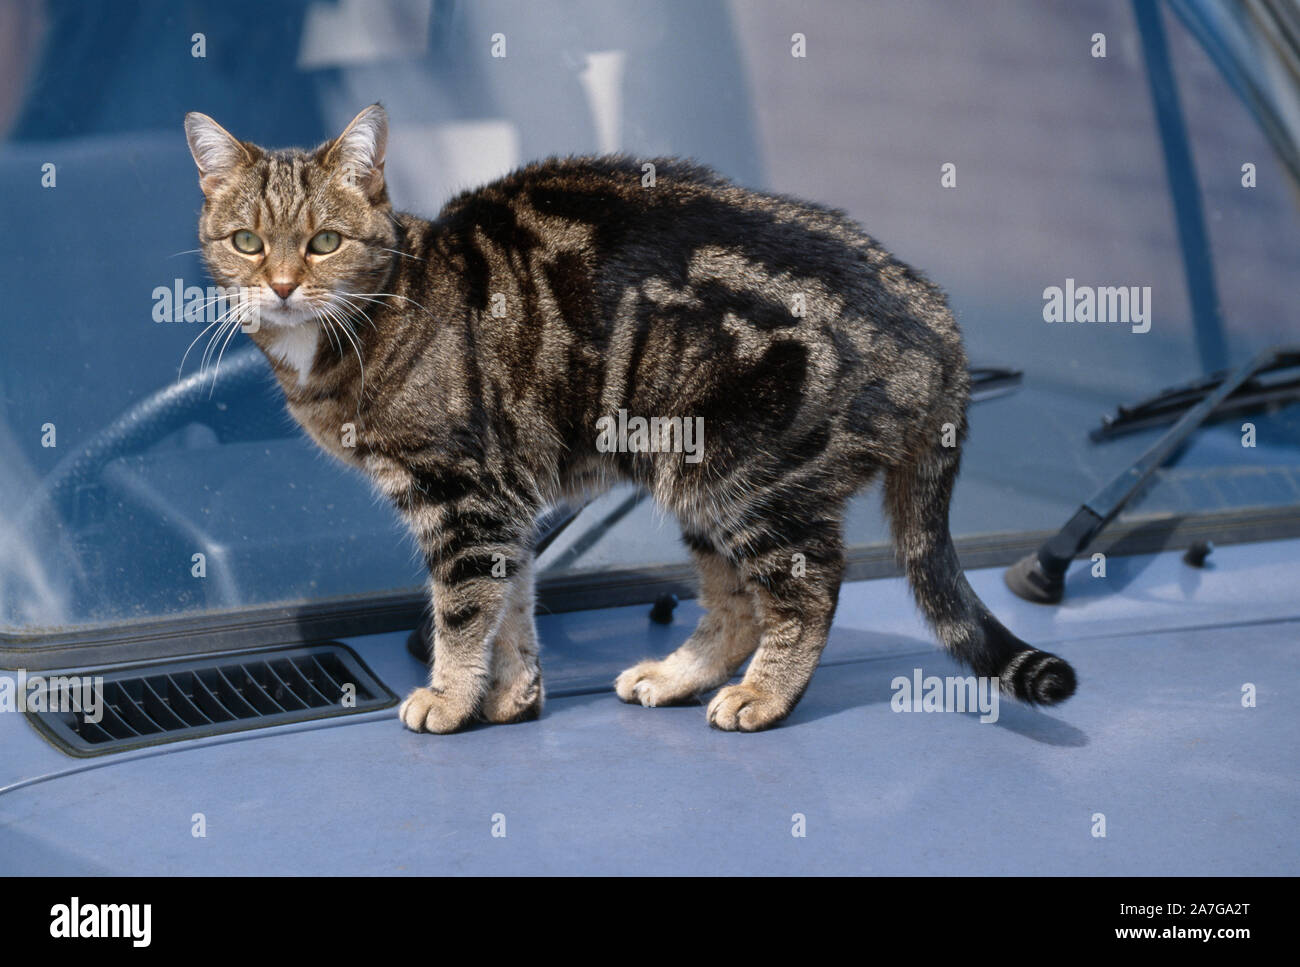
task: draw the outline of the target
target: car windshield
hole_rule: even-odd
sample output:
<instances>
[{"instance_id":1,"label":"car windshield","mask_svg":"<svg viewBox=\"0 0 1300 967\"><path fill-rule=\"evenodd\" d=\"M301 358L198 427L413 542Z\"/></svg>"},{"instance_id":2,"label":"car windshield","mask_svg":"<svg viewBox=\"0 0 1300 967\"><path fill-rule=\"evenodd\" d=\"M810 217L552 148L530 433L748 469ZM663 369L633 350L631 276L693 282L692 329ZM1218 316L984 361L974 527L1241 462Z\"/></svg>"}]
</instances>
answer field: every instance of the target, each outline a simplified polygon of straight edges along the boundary
<instances>
[{"instance_id":1,"label":"car windshield","mask_svg":"<svg viewBox=\"0 0 1300 967\"><path fill-rule=\"evenodd\" d=\"M398 519L361 476L320 455L288 417L263 361L242 333L204 359L210 283L195 250L200 194L180 123L187 110L204 111L242 138L270 146L311 145L337 133L361 107L380 99L392 119L386 172L395 206L432 218L449 195L543 156L605 152L694 157L741 183L838 207L949 292L973 364L1023 370L1019 389L976 404L951 520L957 538L1056 529L1085 497L1150 445L1156 430L1097 445L1087 438L1105 412L1287 340L1297 325L1300 229L1293 186L1264 133L1198 42L1173 15L1161 16L1197 172L1217 296L1218 335L1198 333L1141 36L1130 4L956 4L932 0L788 4L773 0L565 0L340 0L94 3L22 0L0 8L0 180L5 221L0 246L0 636L18 638L165 618L332 601L365 602L420 588L426 577ZM1300 504L1300 423L1294 406L1210 424L1127 512L1129 519ZM619 488L592 503L544 554L547 576L654 567L686 560L674 521ZM886 542L877 495L856 498L845 536L858 549Z\"/></svg>"}]
</instances>

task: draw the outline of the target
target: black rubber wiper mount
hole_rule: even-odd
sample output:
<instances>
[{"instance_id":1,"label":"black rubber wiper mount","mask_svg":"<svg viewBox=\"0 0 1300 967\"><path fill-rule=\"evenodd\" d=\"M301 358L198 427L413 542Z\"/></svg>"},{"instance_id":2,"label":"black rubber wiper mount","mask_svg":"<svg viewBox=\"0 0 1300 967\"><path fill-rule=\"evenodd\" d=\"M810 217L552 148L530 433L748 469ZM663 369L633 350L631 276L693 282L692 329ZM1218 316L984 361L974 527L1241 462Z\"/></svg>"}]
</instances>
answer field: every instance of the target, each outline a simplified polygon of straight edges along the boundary
<instances>
[{"instance_id":1,"label":"black rubber wiper mount","mask_svg":"<svg viewBox=\"0 0 1300 967\"><path fill-rule=\"evenodd\" d=\"M1056 604L1063 598L1065 573L1073 559L1085 551L1100 531L1110 523L1153 474L1211 414L1224 408L1241 409L1240 402L1230 399L1260 373L1300 365L1300 347L1272 347L1239 368L1199 380L1189 386L1165 391L1159 398L1164 417L1168 419L1170 399L1180 398L1186 410L1171 429L1140 457L1081 506L1061 530L1043 543L1037 550L1007 569L1004 578L1009 588L1020 597L1035 603ZM1153 400L1127 409L1141 411L1152 409ZM1151 416L1151 412L1140 412L1143 418Z\"/></svg>"}]
</instances>

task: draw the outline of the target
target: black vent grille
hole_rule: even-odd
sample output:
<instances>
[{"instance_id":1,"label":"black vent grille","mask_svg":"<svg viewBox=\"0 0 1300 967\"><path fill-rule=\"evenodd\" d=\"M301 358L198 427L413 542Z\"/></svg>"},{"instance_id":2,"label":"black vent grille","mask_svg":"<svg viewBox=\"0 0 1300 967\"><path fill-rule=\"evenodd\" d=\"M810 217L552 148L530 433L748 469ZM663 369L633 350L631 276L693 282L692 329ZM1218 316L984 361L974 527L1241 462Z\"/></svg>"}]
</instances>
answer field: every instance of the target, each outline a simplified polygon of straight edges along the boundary
<instances>
[{"instance_id":1,"label":"black vent grille","mask_svg":"<svg viewBox=\"0 0 1300 967\"><path fill-rule=\"evenodd\" d=\"M80 673L50 674L42 687L44 711L27 711L28 718L63 751L76 756L93 756L168 742L371 711L396 705L397 699L348 647L335 643ZM93 704L88 707L82 696L92 696ZM76 688L65 688L70 677Z\"/></svg>"}]
</instances>

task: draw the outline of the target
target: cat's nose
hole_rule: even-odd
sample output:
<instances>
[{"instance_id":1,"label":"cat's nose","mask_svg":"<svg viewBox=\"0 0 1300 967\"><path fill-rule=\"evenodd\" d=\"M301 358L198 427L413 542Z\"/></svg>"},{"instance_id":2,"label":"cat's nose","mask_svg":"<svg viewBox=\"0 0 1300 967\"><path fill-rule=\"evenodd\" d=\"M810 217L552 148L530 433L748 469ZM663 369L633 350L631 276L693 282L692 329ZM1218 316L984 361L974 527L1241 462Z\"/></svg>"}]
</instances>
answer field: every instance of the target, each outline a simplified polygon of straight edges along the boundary
<instances>
[{"instance_id":1,"label":"cat's nose","mask_svg":"<svg viewBox=\"0 0 1300 967\"><path fill-rule=\"evenodd\" d=\"M277 282L270 285L272 289L282 300L286 300L297 287L297 283L293 282Z\"/></svg>"}]
</instances>

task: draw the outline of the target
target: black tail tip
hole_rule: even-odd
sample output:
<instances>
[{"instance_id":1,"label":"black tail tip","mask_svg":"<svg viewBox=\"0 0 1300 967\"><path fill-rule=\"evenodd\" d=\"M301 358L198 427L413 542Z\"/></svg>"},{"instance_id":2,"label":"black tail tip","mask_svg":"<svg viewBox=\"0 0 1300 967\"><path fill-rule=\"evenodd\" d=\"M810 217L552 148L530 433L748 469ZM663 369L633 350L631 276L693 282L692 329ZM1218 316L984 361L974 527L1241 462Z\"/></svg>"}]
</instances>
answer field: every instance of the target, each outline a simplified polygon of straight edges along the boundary
<instances>
[{"instance_id":1,"label":"black tail tip","mask_svg":"<svg viewBox=\"0 0 1300 967\"><path fill-rule=\"evenodd\" d=\"M1056 655L1031 648L1018 653L1007 665L1000 676L1003 688L1018 699L1030 704L1055 705L1069 698L1075 693L1077 686L1076 674L1068 662Z\"/></svg>"}]
</instances>

